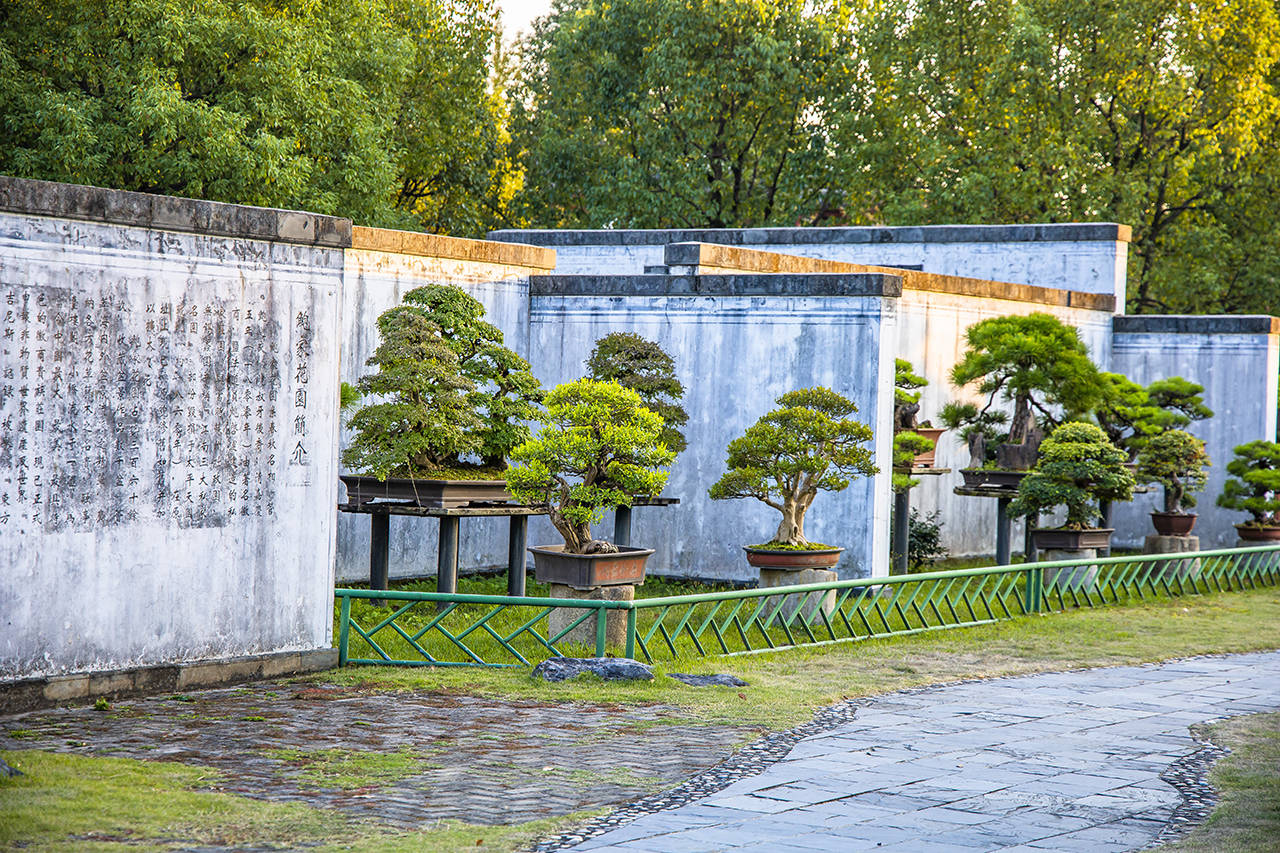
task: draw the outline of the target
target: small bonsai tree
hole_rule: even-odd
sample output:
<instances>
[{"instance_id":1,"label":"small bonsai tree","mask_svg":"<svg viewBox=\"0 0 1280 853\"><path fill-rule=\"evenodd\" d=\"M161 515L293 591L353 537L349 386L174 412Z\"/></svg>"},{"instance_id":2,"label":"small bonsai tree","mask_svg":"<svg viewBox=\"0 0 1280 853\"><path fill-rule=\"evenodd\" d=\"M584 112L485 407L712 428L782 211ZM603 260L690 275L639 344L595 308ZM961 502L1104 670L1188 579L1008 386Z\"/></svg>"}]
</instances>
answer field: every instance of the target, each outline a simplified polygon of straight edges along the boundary
<instances>
[{"instance_id":1,"label":"small bonsai tree","mask_svg":"<svg viewBox=\"0 0 1280 853\"><path fill-rule=\"evenodd\" d=\"M910 469L914 466L915 456L933 449L934 445L932 441L912 431L895 432L893 443L893 460L892 487L895 492L908 491L919 484L919 480L910 476Z\"/></svg>"},{"instance_id":2,"label":"small bonsai tree","mask_svg":"<svg viewBox=\"0 0 1280 853\"><path fill-rule=\"evenodd\" d=\"M970 448L970 468L981 468L996 461L996 450L1008 437L1007 431L1000 429L1009 419L1003 411L979 410L975 404L968 403L948 402L939 413L939 419L949 429L955 431L958 436Z\"/></svg>"},{"instance_id":3,"label":"small bonsai tree","mask_svg":"<svg viewBox=\"0 0 1280 853\"><path fill-rule=\"evenodd\" d=\"M1235 457L1227 466L1227 471L1233 476L1225 482L1222 494L1217 498L1217 504L1225 508L1246 511L1252 517L1247 526L1265 528L1280 526L1280 443L1257 440L1234 448Z\"/></svg>"},{"instance_id":4,"label":"small bonsai tree","mask_svg":"<svg viewBox=\"0 0 1280 853\"><path fill-rule=\"evenodd\" d=\"M1151 402L1148 390L1118 373L1102 373L1101 398L1094 412L1095 419L1113 444L1126 452L1128 461L1133 462L1147 441L1162 430L1160 419L1163 411Z\"/></svg>"},{"instance_id":5,"label":"small bonsai tree","mask_svg":"<svg viewBox=\"0 0 1280 853\"><path fill-rule=\"evenodd\" d=\"M1202 491L1208 479L1204 470L1210 463L1203 441L1182 430L1169 430L1150 439L1137 455L1139 479L1147 483L1160 483L1164 488L1164 513L1180 513L1196 505L1195 492Z\"/></svg>"},{"instance_id":6,"label":"small bonsai tree","mask_svg":"<svg viewBox=\"0 0 1280 853\"><path fill-rule=\"evenodd\" d=\"M356 437L343 455L343 464L379 477L468 476L478 467L496 475L510 449L530 436L525 421L535 415L542 392L526 361L503 345L502 332L483 320L484 306L457 287L433 284L407 292L401 304L379 316L380 344L367 364L379 370L362 378L352 392L343 390L344 407L363 397L376 400L356 410L349 420ZM480 466L467 462L478 458Z\"/></svg>"},{"instance_id":7,"label":"small bonsai tree","mask_svg":"<svg viewBox=\"0 0 1280 853\"><path fill-rule=\"evenodd\" d=\"M675 455L661 443L662 418L642 406L638 393L614 383L582 379L557 386L545 395L546 412L538 417L543 427L538 435L510 451L511 466L504 472L509 492L521 503L546 509L551 521L564 540L566 553L582 554L617 550L615 545L592 539L591 525L602 518L604 509L630 505L634 495L657 495L665 485L668 474L660 469L672 463Z\"/></svg>"},{"instance_id":8,"label":"small bonsai tree","mask_svg":"<svg viewBox=\"0 0 1280 853\"><path fill-rule=\"evenodd\" d=\"M990 318L970 326L966 332L967 351L951 372L952 382L959 388L976 382L978 392L987 396L987 402L975 417L988 414L998 397L1013 402L1014 410L1005 443L1009 445L1024 445L1033 436L1038 423L1047 432L1065 420L1061 413L1091 411L1101 397L1099 374L1076 330L1048 314L1034 313L1026 316L1009 316Z\"/></svg>"},{"instance_id":9,"label":"small bonsai tree","mask_svg":"<svg viewBox=\"0 0 1280 853\"><path fill-rule=\"evenodd\" d=\"M1095 425L1083 423L1067 423L1056 429L1041 445L1041 456L1032 472L1020 482L1017 496L1009 505L1010 516L1030 516L1050 511L1059 506L1066 507L1065 529L1090 529L1098 516L1098 504L1103 501L1122 501L1131 499L1136 480L1125 466L1126 454L1110 442L1103 431Z\"/></svg>"},{"instance_id":10,"label":"small bonsai tree","mask_svg":"<svg viewBox=\"0 0 1280 853\"><path fill-rule=\"evenodd\" d=\"M766 414L728 445L727 472L709 489L711 499L754 498L779 511L783 517L769 546L810 547L804 533L804 517L819 491L841 491L849 485L851 476L869 476L879 472L869 449L863 446L874 437L869 426L848 417L858 411L855 403L828 388L816 387L787 392L776 399L779 408Z\"/></svg>"},{"instance_id":11,"label":"small bonsai tree","mask_svg":"<svg viewBox=\"0 0 1280 853\"><path fill-rule=\"evenodd\" d=\"M914 373L913 367L910 362L904 359L895 359L895 382L894 431L912 430L918 427L919 401L922 394L918 389L928 386L928 382L925 378Z\"/></svg>"},{"instance_id":12,"label":"small bonsai tree","mask_svg":"<svg viewBox=\"0 0 1280 853\"><path fill-rule=\"evenodd\" d=\"M674 359L656 343L633 333L616 332L599 339L586 363L590 378L599 381L614 381L637 392L644 406L662 417L664 424L661 439L668 449L677 454L687 448L687 442L679 428L688 422L688 415L680 404L685 389L676 377Z\"/></svg>"},{"instance_id":13,"label":"small bonsai tree","mask_svg":"<svg viewBox=\"0 0 1280 853\"><path fill-rule=\"evenodd\" d=\"M1180 429L1194 422L1212 417L1214 412L1204 404L1202 395L1204 390L1203 386L1189 381L1182 377L1172 377L1153 382L1146 388L1151 404L1159 410L1155 418L1158 427L1165 429Z\"/></svg>"}]
</instances>

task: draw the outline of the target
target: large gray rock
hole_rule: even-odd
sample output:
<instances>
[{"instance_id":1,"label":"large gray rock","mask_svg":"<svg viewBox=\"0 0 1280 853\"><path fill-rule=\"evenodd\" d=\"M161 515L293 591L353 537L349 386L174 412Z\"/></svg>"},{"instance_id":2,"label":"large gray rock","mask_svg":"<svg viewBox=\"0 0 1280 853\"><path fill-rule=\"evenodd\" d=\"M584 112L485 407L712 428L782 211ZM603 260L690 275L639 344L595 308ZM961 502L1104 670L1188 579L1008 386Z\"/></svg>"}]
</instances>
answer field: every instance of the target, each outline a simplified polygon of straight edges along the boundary
<instances>
[{"instance_id":1,"label":"large gray rock","mask_svg":"<svg viewBox=\"0 0 1280 853\"><path fill-rule=\"evenodd\" d=\"M653 680L653 675L650 667L633 659L625 658L561 658L549 658L536 666L532 672L532 676L555 682L571 679L583 674L591 673L605 680Z\"/></svg>"},{"instance_id":2,"label":"large gray rock","mask_svg":"<svg viewBox=\"0 0 1280 853\"><path fill-rule=\"evenodd\" d=\"M737 687L746 686L747 682L731 674L723 674L702 675L679 673L667 673L670 677L688 685L697 687L708 686L730 686Z\"/></svg>"},{"instance_id":3,"label":"large gray rock","mask_svg":"<svg viewBox=\"0 0 1280 853\"><path fill-rule=\"evenodd\" d=\"M0 776L11 777L24 775L21 771L9 765L2 759L0 759Z\"/></svg>"}]
</instances>

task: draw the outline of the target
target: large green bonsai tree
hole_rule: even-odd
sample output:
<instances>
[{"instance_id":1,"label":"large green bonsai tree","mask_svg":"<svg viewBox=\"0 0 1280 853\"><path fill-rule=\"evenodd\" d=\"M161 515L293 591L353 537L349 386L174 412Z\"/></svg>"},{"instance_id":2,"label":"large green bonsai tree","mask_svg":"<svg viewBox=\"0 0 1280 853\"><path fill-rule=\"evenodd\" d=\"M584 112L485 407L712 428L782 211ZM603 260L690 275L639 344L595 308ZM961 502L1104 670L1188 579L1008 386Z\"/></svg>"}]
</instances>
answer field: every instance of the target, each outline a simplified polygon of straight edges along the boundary
<instances>
[{"instance_id":1,"label":"large green bonsai tree","mask_svg":"<svg viewBox=\"0 0 1280 853\"><path fill-rule=\"evenodd\" d=\"M1162 427L1160 420L1163 411L1150 400L1149 391L1121 374L1115 373L1102 373L1101 398L1094 412L1094 418L1114 445L1125 451L1129 461L1133 461L1150 437L1159 433Z\"/></svg>"},{"instance_id":2,"label":"large green bonsai tree","mask_svg":"<svg viewBox=\"0 0 1280 853\"><path fill-rule=\"evenodd\" d=\"M633 333L615 332L597 340L592 352L586 363L590 378L599 381L614 381L637 392L644 406L662 417L664 424L661 439L668 449L677 454L687 448L687 441L678 428L688 422L688 415L680 404L685 389L676 377L674 359L656 343Z\"/></svg>"},{"instance_id":3,"label":"large green bonsai tree","mask_svg":"<svg viewBox=\"0 0 1280 853\"><path fill-rule=\"evenodd\" d=\"M642 406L638 394L615 383L583 379L557 386L545 395L546 412L537 418L543 426L537 437L528 440L510 452L511 465L505 472L508 490L521 503L546 509L551 521L564 540L566 552L578 554L617 550L615 546L592 539L591 525L602 518L604 509L630 505L634 495L659 495L669 474L659 469L671 464L675 455L661 443L662 418Z\"/></svg>"},{"instance_id":4,"label":"large green bonsai tree","mask_svg":"<svg viewBox=\"0 0 1280 853\"><path fill-rule=\"evenodd\" d=\"M342 455L345 466L379 477L440 477L497 476L510 449L529 437L526 421L534 415L542 392L526 361L503 345L502 332L483 320L484 306L457 287L431 284L408 292L400 305L383 313L378 320L380 343L367 364L378 371L360 379L355 387L361 397L374 400L356 410L348 422L356 436Z\"/></svg>"},{"instance_id":5,"label":"large green bonsai tree","mask_svg":"<svg viewBox=\"0 0 1280 853\"><path fill-rule=\"evenodd\" d=\"M1125 466L1126 454L1109 441L1103 431L1096 425L1074 422L1061 425L1040 446L1040 458L1032 472L1021 481L1017 495L1007 508L1012 517L1038 515L1062 506L1066 509L1065 529L1091 529L1099 514L1099 503L1105 501L1123 501L1131 499L1135 482L1133 476Z\"/></svg>"},{"instance_id":6,"label":"large green bonsai tree","mask_svg":"<svg viewBox=\"0 0 1280 853\"><path fill-rule=\"evenodd\" d=\"M1099 374L1076 330L1044 312L1023 316L1003 316L980 321L966 330L967 351L951 372L952 382L959 388L977 382L977 391L987 397L986 403L976 416L986 415L999 397L1012 402L1014 409L1005 443L1010 446L1023 446L1039 424L1047 432L1065 420L1063 413L1091 411L1101 396Z\"/></svg>"},{"instance_id":7,"label":"large green bonsai tree","mask_svg":"<svg viewBox=\"0 0 1280 853\"><path fill-rule=\"evenodd\" d=\"M819 491L841 491L849 485L851 476L869 476L878 472L870 450L864 446L874 436L869 426L848 417L857 412L856 404L824 386L786 392L775 400L779 408L766 414L728 445L727 472L709 489L711 499L754 498L779 511L783 517L772 540L765 547L787 546L803 548L811 546L804 533L804 517Z\"/></svg>"},{"instance_id":8,"label":"large green bonsai tree","mask_svg":"<svg viewBox=\"0 0 1280 853\"><path fill-rule=\"evenodd\" d=\"M1164 513L1180 513L1196 505L1195 492L1203 490L1207 480L1205 469L1210 463L1203 441L1182 430L1168 430L1148 440L1137 455L1138 477L1145 483L1160 483L1164 489Z\"/></svg>"},{"instance_id":9,"label":"large green bonsai tree","mask_svg":"<svg viewBox=\"0 0 1280 853\"><path fill-rule=\"evenodd\" d=\"M1217 498L1217 504L1225 508L1249 512L1251 520L1245 524L1254 527L1280 527L1280 443L1257 440L1234 448L1235 457L1227 466L1227 471L1233 476L1225 482L1222 494Z\"/></svg>"}]
</instances>

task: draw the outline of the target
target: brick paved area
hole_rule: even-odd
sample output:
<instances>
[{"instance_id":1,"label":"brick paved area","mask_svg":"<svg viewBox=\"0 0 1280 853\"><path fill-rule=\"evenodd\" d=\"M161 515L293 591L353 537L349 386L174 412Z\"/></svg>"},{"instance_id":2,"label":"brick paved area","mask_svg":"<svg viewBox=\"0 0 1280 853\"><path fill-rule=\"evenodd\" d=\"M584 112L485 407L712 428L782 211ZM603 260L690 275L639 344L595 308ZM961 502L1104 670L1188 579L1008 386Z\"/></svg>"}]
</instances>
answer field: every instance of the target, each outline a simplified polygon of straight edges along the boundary
<instances>
[{"instance_id":1,"label":"brick paved area","mask_svg":"<svg viewBox=\"0 0 1280 853\"><path fill-rule=\"evenodd\" d=\"M891 694L871 700L849 723L800 742L786 758L761 773L687 806L652 814L572 848L587 851L812 853L874 850L883 853L974 853L978 851L1089 853L1133 850L1148 845L1167 823L1182 797L1160 775L1199 745L1188 734L1188 725L1223 716L1280 709L1280 651L1129 667L1001 679Z\"/></svg>"},{"instance_id":2,"label":"brick paved area","mask_svg":"<svg viewBox=\"0 0 1280 853\"><path fill-rule=\"evenodd\" d=\"M370 694L356 690L261 682L256 685L116 703L108 712L85 707L31 713L0 719L0 749L41 749L95 755L178 761L225 770L230 780L216 788L253 797L302 801L372 816L400 826L416 827L447 817L483 825L510 824L633 800L718 764L756 731L700 725L667 707L631 709L602 705L560 705L502 701L450 694L396 693ZM307 775L305 763L292 760L278 751L350 750L359 753L405 751L423 761L410 776L360 788L327 787Z\"/></svg>"}]
</instances>

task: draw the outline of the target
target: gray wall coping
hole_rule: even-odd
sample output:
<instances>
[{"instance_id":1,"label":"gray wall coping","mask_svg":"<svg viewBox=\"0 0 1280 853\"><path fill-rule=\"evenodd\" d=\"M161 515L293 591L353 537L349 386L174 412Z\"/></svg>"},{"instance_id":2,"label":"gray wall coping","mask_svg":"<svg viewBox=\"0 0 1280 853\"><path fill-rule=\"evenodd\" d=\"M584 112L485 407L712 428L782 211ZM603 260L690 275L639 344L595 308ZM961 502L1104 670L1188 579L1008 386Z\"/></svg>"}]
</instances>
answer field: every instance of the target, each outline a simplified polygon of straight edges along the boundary
<instances>
[{"instance_id":1,"label":"gray wall coping","mask_svg":"<svg viewBox=\"0 0 1280 853\"><path fill-rule=\"evenodd\" d=\"M641 297L664 296L851 296L896 297L902 293L902 276L882 273L860 273L856 274L771 274L749 275L571 275L530 276L531 296L618 296Z\"/></svg>"},{"instance_id":2,"label":"gray wall coping","mask_svg":"<svg viewBox=\"0 0 1280 853\"><path fill-rule=\"evenodd\" d=\"M664 245L669 243L698 242L731 245L842 244L923 243L1085 242L1094 241L1131 242L1132 227L1116 223L1054 223L1027 225L965 225L749 228L739 229L505 229L489 232L488 239L547 246L603 246Z\"/></svg>"},{"instance_id":3,"label":"gray wall coping","mask_svg":"<svg viewBox=\"0 0 1280 853\"><path fill-rule=\"evenodd\" d=\"M1159 334L1267 334L1280 333L1280 318L1267 315L1119 315L1113 318L1113 334L1126 334L1154 333Z\"/></svg>"},{"instance_id":4,"label":"gray wall coping","mask_svg":"<svg viewBox=\"0 0 1280 853\"><path fill-rule=\"evenodd\" d=\"M312 213L241 205L46 181L0 176L0 211L29 215L65 218L200 234L339 248L351 246L352 223L348 219Z\"/></svg>"}]
</instances>

